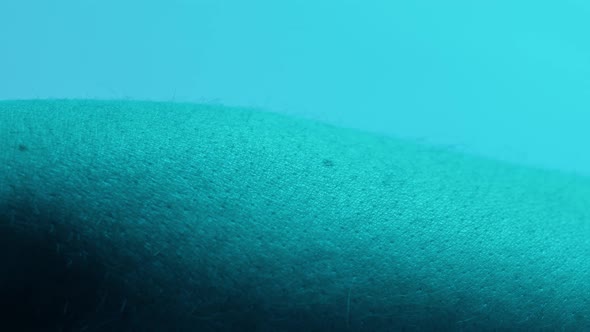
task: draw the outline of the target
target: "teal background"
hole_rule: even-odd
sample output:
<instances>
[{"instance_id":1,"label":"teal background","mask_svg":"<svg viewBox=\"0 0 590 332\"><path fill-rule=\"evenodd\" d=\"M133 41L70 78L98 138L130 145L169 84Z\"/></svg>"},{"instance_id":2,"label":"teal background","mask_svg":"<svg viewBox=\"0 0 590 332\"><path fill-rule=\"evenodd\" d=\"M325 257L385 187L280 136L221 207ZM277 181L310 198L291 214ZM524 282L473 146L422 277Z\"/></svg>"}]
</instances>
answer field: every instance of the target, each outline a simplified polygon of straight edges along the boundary
<instances>
[{"instance_id":1,"label":"teal background","mask_svg":"<svg viewBox=\"0 0 590 332\"><path fill-rule=\"evenodd\" d=\"M238 1L152 1L76 0L34 1L0 1L0 99L29 98L117 98L208 102L262 107L268 110L314 118L332 123L446 146L450 148L520 163L590 174L590 156L587 152L590 94L590 4L584 1L387 1L362 0L318 1L280 1L260 0Z\"/></svg>"}]
</instances>

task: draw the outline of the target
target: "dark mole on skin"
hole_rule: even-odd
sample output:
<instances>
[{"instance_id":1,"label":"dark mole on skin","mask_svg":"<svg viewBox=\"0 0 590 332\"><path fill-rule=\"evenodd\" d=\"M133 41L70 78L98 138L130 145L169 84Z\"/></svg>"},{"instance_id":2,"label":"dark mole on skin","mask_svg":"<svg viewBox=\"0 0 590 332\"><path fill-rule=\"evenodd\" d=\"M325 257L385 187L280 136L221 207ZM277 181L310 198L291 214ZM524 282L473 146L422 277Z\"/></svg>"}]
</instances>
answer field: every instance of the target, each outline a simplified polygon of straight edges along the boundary
<instances>
[{"instance_id":1,"label":"dark mole on skin","mask_svg":"<svg viewBox=\"0 0 590 332\"><path fill-rule=\"evenodd\" d=\"M18 150L22 152L27 151L28 149L28 147L27 146L23 144L19 144L18 146Z\"/></svg>"},{"instance_id":2,"label":"dark mole on skin","mask_svg":"<svg viewBox=\"0 0 590 332\"><path fill-rule=\"evenodd\" d=\"M329 167L333 167L334 165L333 161L328 159L324 159L322 162L324 166Z\"/></svg>"}]
</instances>

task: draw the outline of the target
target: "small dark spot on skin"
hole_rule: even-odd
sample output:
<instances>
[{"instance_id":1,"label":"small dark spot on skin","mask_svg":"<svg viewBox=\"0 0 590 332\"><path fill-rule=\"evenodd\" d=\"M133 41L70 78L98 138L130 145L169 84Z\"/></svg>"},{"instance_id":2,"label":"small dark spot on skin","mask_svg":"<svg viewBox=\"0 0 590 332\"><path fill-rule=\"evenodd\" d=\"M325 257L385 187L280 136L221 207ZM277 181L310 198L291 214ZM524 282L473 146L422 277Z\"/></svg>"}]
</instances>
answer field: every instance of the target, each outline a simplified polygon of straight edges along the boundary
<instances>
[{"instance_id":1,"label":"small dark spot on skin","mask_svg":"<svg viewBox=\"0 0 590 332\"><path fill-rule=\"evenodd\" d=\"M18 150L22 152L27 151L28 151L28 147L27 146L23 144L19 144L18 146Z\"/></svg>"},{"instance_id":2,"label":"small dark spot on skin","mask_svg":"<svg viewBox=\"0 0 590 332\"><path fill-rule=\"evenodd\" d=\"M322 162L325 167L333 167L334 165L333 161L328 159L324 159Z\"/></svg>"}]
</instances>

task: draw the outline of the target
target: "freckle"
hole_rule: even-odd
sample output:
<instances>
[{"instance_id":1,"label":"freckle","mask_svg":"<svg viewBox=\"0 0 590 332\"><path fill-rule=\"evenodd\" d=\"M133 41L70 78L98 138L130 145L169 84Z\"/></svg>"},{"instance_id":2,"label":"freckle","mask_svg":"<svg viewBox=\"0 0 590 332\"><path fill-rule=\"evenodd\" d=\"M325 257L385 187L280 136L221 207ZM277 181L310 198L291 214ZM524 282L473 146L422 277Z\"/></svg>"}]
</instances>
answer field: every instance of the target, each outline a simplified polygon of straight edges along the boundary
<instances>
[{"instance_id":1,"label":"freckle","mask_svg":"<svg viewBox=\"0 0 590 332\"><path fill-rule=\"evenodd\" d=\"M328 159L324 159L322 162L324 166L328 167L332 167L334 166L334 162L333 161Z\"/></svg>"},{"instance_id":2,"label":"freckle","mask_svg":"<svg viewBox=\"0 0 590 332\"><path fill-rule=\"evenodd\" d=\"M28 149L28 147L27 146L23 144L19 144L18 146L18 150L22 152L27 151Z\"/></svg>"}]
</instances>

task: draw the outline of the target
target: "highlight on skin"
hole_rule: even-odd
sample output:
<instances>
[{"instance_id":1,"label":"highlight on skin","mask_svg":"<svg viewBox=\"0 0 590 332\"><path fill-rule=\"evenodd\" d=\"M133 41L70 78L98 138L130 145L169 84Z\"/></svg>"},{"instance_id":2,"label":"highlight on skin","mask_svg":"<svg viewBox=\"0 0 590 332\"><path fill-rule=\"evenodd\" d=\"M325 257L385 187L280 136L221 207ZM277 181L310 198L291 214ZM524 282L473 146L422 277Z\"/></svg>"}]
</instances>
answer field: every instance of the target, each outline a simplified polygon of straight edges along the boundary
<instances>
[{"instance_id":1,"label":"highlight on skin","mask_svg":"<svg viewBox=\"0 0 590 332\"><path fill-rule=\"evenodd\" d=\"M490 330L585 330L590 328L590 240L590 180L579 176L503 163L390 138L258 110L182 103L78 100L0 101L0 324L2 329L30 331L293 331Z\"/></svg>"}]
</instances>

